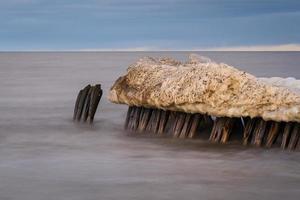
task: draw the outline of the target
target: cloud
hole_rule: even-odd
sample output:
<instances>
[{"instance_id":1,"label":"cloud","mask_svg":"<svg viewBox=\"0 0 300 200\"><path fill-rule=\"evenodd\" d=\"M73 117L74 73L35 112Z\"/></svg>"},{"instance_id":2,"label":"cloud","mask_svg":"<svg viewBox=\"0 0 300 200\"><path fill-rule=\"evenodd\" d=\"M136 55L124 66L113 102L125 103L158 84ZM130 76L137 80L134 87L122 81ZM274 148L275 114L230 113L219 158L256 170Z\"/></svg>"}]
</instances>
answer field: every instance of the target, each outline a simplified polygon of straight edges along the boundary
<instances>
[{"instance_id":1,"label":"cloud","mask_svg":"<svg viewBox=\"0 0 300 200\"><path fill-rule=\"evenodd\" d=\"M270 4L268 0L253 0L249 1L239 0L117 0L20 0L0 0L0 41L1 45L0 50L43 49L79 49L96 51L117 50L127 51L184 50L228 50L244 48L257 50L257 45L265 50L264 44L300 44L300 19L300 0L290 0Z\"/></svg>"},{"instance_id":2,"label":"cloud","mask_svg":"<svg viewBox=\"0 0 300 200\"><path fill-rule=\"evenodd\" d=\"M22 4L35 3L39 1L37 0L8 0L10 1L6 1L0 2L0 5L15 5Z\"/></svg>"},{"instance_id":3,"label":"cloud","mask_svg":"<svg viewBox=\"0 0 300 200\"><path fill-rule=\"evenodd\" d=\"M166 48L154 46L139 46L135 47L117 48L97 48L85 49L73 50L76 51L300 51L300 44L283 44L279 45L263 45L243 46L222 47L208 48L195 47L193 48Z\"/></svg>"},{"instance_id":4,"label":"cloud","mask_svg":"<svg viewBox=\"0 0 300 200\"><path fill-rule=\"evenodd\" d=\"M281 44L279 45L266 45L242 46L224 47L211 48L207 50L218 51L300 51L300 44Z\"/></svg>"},{"instance_id":5,"label":"cloud","mask_svg":"<svg viewBox=\"0 0 300 200\"><path fill-rule=\"evenodd\" d=\"M143 51L161 51L163 50L157 47L143 46L140 47L135 47L119 48L93 48L83 49L79 49L79 51L88 52L107 51L124 51L128 52Z\"/></svg>"},{"instance_id":6,"label":"cloud","mask_svg":"<svg viewBox=\"0 0 300 200\"><path fill-rule=\"evenodd\" d=\"M24 49L21 51L26 51L30 52L30 51L53 52L57 51L68 52L138 52L161 51L191 51L189 52L198 51L300 51L300 44L281 44L279 45L262 45L242 46L210 47L185 47L181 48L161 46L130 46L118 47L92 48L72 48L74 49L68 48L62 48L56 49L44 48Z\"/></svg>"}]
</instances>

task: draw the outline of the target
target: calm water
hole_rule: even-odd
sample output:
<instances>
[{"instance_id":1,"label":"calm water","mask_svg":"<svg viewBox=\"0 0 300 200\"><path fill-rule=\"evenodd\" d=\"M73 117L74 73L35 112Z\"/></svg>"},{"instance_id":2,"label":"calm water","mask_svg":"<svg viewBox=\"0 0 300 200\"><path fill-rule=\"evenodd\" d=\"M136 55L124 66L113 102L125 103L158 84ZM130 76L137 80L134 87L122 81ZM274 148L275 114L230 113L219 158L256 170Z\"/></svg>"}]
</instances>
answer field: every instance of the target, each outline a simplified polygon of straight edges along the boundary
<instances>
[{"instance_id":1,"label":"calm water","mask_svg":"<svg viewBox=\"0 0 300 200\"><path fill-rule=\"evenodd\" d=\"M185 60L189 52L172 52L156 53L0 53L0 200L20 199L24 200L59 199L81 200L118 199L126 200L143 199L298 199L300 195L300 152L284 152L279 149L266 150L229 145L225 146L209 145L200 141L189 141L131 136L122 130L126 110L126 106L110 104L106 99L107 91L115 79L126 71L127 66L138 58L147 55L156 56L163 55ZM272 53L202 52L199 54L230 64L259 76L276 76L300 78L300 53ZM89 83L101 83L105 92L96 116L94 126L74 124L71 119L75 100L78 90Z\"/></svg>"}]
</instances>

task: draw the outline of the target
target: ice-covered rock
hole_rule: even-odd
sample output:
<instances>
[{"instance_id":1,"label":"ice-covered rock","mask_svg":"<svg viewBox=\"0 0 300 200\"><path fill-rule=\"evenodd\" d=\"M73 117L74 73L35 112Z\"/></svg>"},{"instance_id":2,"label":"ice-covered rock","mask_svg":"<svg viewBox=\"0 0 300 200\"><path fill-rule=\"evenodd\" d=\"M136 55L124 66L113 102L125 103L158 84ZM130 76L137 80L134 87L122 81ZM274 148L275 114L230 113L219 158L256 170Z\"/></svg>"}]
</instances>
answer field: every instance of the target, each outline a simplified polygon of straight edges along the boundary
<instances>
[{"instance_id":1,"label":"ice-covered rock","mask_svg":"<svg viewBox=\"0 0 300 200\"><path fill-rule=\"evenodd\" d=\"M300 122L300 96L295 91L295 87L300 88L299 84L290 79L286 80L275 78L271 79L261 78L259 79L250 74L223 63L217 63L203 57L192 55L189 61L184 63L168 58L161 58L157 59L148 57L141 59L129 67L126 75L120 77L111 88L109 95L109 100L116 103L178 111L183 111L189 113L197 113L208 114L214 116L241 117L261 117L265 120L284 121L296 121Z\"/></svg>"}]
</instances>

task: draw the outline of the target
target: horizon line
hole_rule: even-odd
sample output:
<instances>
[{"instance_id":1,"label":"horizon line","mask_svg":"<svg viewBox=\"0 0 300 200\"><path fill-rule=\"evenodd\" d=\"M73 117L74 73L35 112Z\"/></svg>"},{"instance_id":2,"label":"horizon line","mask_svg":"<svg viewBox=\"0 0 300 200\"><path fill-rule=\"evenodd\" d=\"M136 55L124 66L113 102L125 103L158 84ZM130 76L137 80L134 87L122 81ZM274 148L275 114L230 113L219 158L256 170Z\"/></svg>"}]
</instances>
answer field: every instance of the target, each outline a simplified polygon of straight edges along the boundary
<instances>
[{"instance_id":1,"label":"horizon line","mask_svg":"<svg viewBox=\"0 0 300 200\"><path fill-rule=\"evenodd\" d=\"M152 52L300 52L300 50L92 50L88 51L84 50L85 51L79 50L17 50L1 51L0 49L0 53L107 53L123 53Z\"/></svg>"},{"instance_id":2,"label":"horizon line","mask_svg":"<svg viewBox=\"0 0 300 200\"><path fill-rule=\"evenodd\" d=\"M278 45L262 45L236 46L222 47L200 48L188 48L176 49L156 47L151 47L143 46L139 47L119 48L93 48L71 49L38 49L18 50L0 50L0 52L196 52L203 51L210 52L208 51L217 52L227 52L225 51L234 52L252 52L250 51L257 52L295 52L300 51L300 44L282 44Z\"/></svg>"}]
</instances>

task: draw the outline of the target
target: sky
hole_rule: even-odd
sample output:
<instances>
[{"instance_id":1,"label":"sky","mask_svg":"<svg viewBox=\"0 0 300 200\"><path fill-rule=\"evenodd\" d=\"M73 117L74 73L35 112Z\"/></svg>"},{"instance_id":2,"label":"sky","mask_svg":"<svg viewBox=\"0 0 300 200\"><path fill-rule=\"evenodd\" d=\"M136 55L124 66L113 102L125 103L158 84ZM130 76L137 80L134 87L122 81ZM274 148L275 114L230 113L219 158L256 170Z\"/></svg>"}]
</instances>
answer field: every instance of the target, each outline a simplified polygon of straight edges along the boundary
<instances>
[{"instance_id":1,"label":"sky","mask_svg":"<svg viewBox=\"0 0 300 200\"><path fill-rule=\"evenodd\" d=\"M75 50L87 51L108 50L233 50L300 50L300 0L0 0L0 51Z\"/></svg>"}]
</instances>

